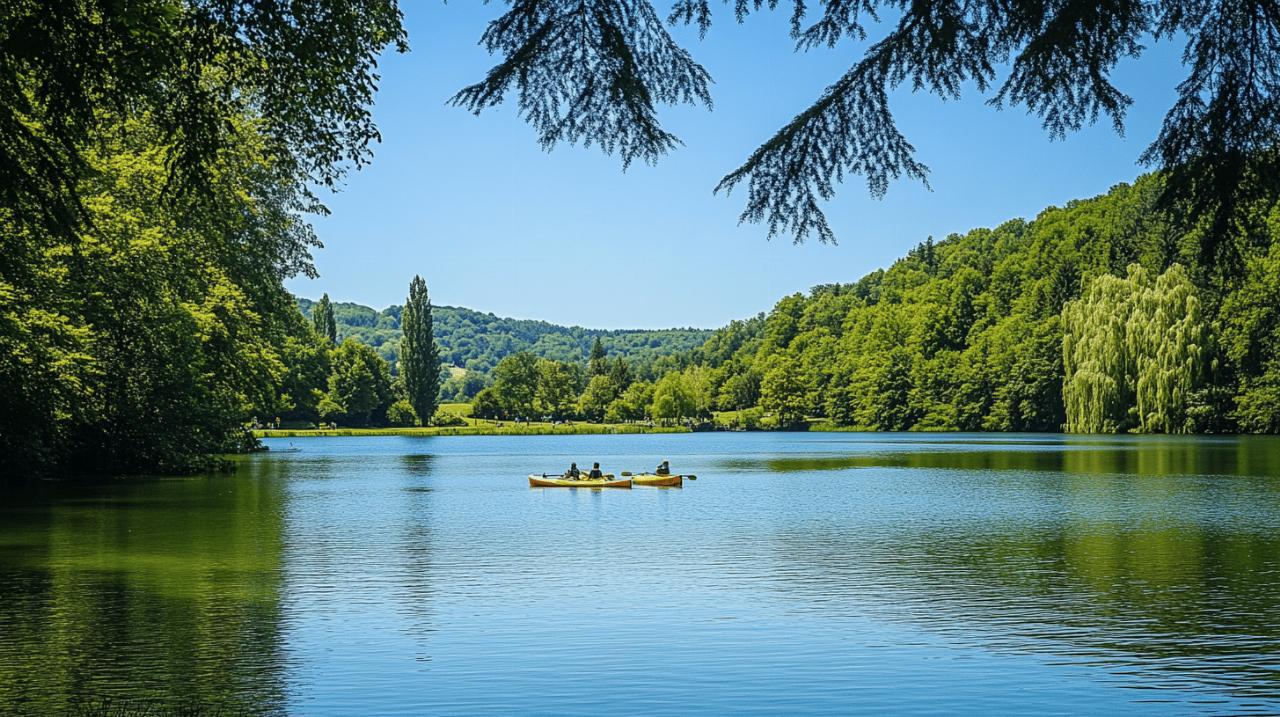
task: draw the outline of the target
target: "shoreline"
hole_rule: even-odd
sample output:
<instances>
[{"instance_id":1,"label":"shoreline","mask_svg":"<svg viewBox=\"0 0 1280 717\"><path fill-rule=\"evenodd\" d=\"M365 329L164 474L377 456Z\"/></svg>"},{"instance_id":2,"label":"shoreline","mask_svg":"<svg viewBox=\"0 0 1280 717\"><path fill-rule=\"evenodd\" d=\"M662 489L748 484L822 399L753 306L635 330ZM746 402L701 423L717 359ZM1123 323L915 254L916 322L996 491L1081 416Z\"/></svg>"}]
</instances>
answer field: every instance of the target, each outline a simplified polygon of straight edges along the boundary
<instances>
[{"instance_id":1,"label":"shoreline","mask_svg":"<svg viewBox=\"0 0 1280 717\"><path fill-rule=\"evenodd\" d=\"M535 423L530 425L471 425L463 426L313 429L256 429L251 432L257 439L268 438L336 437L349 436L484 436L537 435L620 435L693 433L691 429L680 426L665 427L622 424L592 424L580 423L556 425Z\"/></svg>"}]
</instances>

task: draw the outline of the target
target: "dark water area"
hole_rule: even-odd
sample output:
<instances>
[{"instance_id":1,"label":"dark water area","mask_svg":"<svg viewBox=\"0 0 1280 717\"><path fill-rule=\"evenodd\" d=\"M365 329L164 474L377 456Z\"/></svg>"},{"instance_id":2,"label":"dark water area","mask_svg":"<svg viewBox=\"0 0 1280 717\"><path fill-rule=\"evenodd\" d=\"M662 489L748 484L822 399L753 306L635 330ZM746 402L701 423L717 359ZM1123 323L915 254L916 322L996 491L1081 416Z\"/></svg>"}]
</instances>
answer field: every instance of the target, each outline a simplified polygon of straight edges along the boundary
<instances>
[{"instance_id":1,"label":"dark water area","mask_svg":"<svg viewBox=\"0 0 1280 717\"><path fill-rule=\"evenodd\" d=\"M301 452L240 457L235 474L28 487L0 493L0 715L89 714L107 705L216 714L579 714L796 713L1280 714L1280 440L1263 437L1082 437L975 434L720 434L694 435L294 439ZM582 490L528 488L526 475L599 460L609 471L649 469L662 459L699 478L682 489Z\"/></svg>"}]
</instances>

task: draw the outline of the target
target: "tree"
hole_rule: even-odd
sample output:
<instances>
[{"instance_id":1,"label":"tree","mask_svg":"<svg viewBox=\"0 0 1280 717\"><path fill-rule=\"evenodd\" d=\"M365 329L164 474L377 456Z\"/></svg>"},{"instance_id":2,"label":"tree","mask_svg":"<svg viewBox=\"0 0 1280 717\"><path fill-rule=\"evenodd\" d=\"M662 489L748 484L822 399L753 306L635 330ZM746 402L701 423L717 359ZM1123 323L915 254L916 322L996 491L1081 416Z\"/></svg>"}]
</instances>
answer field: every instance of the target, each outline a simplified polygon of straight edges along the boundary
<instances>
[{"instance_id":1,"label":"tree","mask_svg":"<svg viewBox=\"0 0 1280 717\"><path fill-rule=\"evenodd\" d=\"M644 381L635 381L607 408L605 416L606 420L613 422L639 421L645 419L649 414L650 407L653 402L654 385Z\"/></svg>"},{"instance_id":2,"label":"tree","mask_svg":"<svg viewBox=\"0 0 1280 717\"><path fill-rule=\"evenodd\" d=\"M766 411L777 416L782 426L792 426L802 422L805 416L805 388L799 366L796 361L784 357L775 361L773 365L764 375L760 383L760 406Z\"/></svg>"},{"instance_id":3,"label":"tree","mask_svg":"<svg viewBox=\"0 0 1280 717\"><path fill-rule=\"evenodd\" d=\"M417 275L410 283L409 294L401 318L402 338L399 351L399 372L403 377L408 400L417 415L427 420L435 415L439 400L441 364L438 348L434 339L432 309L425 282Z\"/></svg>"},{"instance_id":4,"label":"tree","mask_svg":"<svg viewBox=\"0 0 1280 717\"><path fill-rule=\"evenodd\" d=\"M694 417L697 413L696 399L684 375L678 372L671 372L663 376L654 387L650 413L654 418L665 421L677 421Z\"/></svg>"},{"instance_id":5,"label":"tree","mask_svg":"<svg viewBox=\"0 0 1280 717\"><path fill-rule=\"evenodd\" d=\"M378 137L368 109L376 89L378 56L388 44L407 51L400 12L394 0L312 0L249 2L142 0L126 3L66 0L56 3L18 2L0 3L0 95L6 98L0 116L0 204L14 209L17 221L41 224L47 231L68 238L88 215L83 184L94 143L114 130L119 117L149 117L164 143L170 145L171 189L206 195L211 182L217 179L217 155L250 137L302 183L333 188L348 166L361 166L370 156L368 145ZM227 119L255 116L253 128ZM303 194L313 208L317 206L310 194Z\"/></svg>"},{"instance_id":6,"label":"tree","mask_svg":"<svg viewBox=\"0 0 1280 717\"><path fill-rule=\"evenodd\" d=\"M1107 432L1132 428L1145 432L1185 433L1187 404L1203 373L1207 355L1205 327L1200 314L1200 302L1184 268L1176 264L1154 280L1142 266L1131 265L1126 279L1103 274L1092 281L1081 299L1067 303L1063 310L1065 383L1063 390L1069 432Z\"/></svg>"},{"instance_id":7,"label":"tree","mask_svg":"<svg viewBox=\"0 0 1280 717\"><path fill-rule=\"evenodd\" d=\"M581 365L543 359L537 362L538 381L537 386L537 404L544 414L556 420L560 420L569 416L577 399L582 380Z\"/></svg>"},{"instance_id":8,"label":"tree","mask_svg":"<svg viewBox=\"0 0 1280 717\"><path fill-rule=\"evenodd\" d=\"M411 404L406 400L402 399L396 401L389 406L386 413L388 425L400 427L404 427L413 426L419 422L418 415Z\"/></svg>"},{"instance_id":9,"label":"tree","mask_svg":"<svg viewBox=\"0 0 1280 717\"><path fill-rule=\"evenodd\" d=\"M633 376L631 368L625 357L617 356L609 365L608 375L612 384L619 392L623 391L630 385L633 380Z\"/></svg>"},{"instance_id":10,"label":"tree","mask_svg":"<svg viewBox=\"0 0 1280 717\"><path fill-rule=\"evenodd\" d=\"M527 352L519 352L510 355L500 361L493 371L494 385L489 389L506 415L512 418L522 418L529 421L536 415L535 406L540 379L540 375L537 357Z\"/></svg>"},{"instance_id":11,"label":"tree","mask_svg":"<svg viewBox=\"0 0 1280 717\"><path fill-rule=\"evenodd\" d=\"M608 374L609 366L607 359L605 350L599 337L595 337L590 351L588 365L588 375L591 377Z\"/></svg>"},{"instance_id":12,"label":"tree","mask_svg":"<svg viewBox=\"0 0 1280 717\"><path fill-rule=\"evenodd\" d=\"M304 317L296 309L291 312L290 331L285 337L281 351L281 360L286 372L282 378L275 404L255 407L254 413L259 416L282 416L288 419L314 422L319 419L318 406L325 395L330 368L330 346L329 341L318 336L311 326L307 325Z\"/></svg>"},{"instance_id":13,"label":"tree","mask_svg":"<svg viewBox=\"0 0 1280 717\"><path fill-rule=\"evenodd\" d=\"M502 405L492 387L487 387L477 393L472 403L472 415L478 418L492 419L503 418L505 414Z\"/></svg>"},{"instance_id":14,"label":"tree","mask_svg":"<svg viewBox=\"0 0 1280 717\"><path fill-rule=\"evenodd\" d=\"M337 335L336 324L333 307L326 292L314 305L312 311L312 319L316 333L327 340L332 345L336 344Z\"/></svg>"},{"instance_id":15,"label":"tree","mask_svg":"<svg viewBox=\"0 0 1280 717\"><path fill-rule=\"evenodd\" d=\"M581 416L589 420L598 422L603 420L610 405L620 397L620 392L609 375L596 375L589 379L578 403L578 410Z\"/></svg>"},{"instance_id":16,"label":"tree","mask_svg":"<svg viewBox=\"0 0 1280 717\"><path fill-rule=\"evenodd\" d=\"M1140 159L1167 172L1163 204L1179 208L1185 228L1209 218L1202 242L1206 255L1215 252L1255 202L1271 203L1280 197L1280 113L1275 111L1280 80L1280 16L1269 3L1215 1L1192 7L1182 0L1063 4L1020 0L998 4L822 0L814 5L794 0L790 32L802 51L864 40L869 29L885 24L886 36L866 46L860 58L816 99L721 180L716 191L747 187L742 220L766 224L770 235L788 233L799 243L812 233L825 242L836 238L821 208L846 174L864 175L871 195L883 196L892 181L905 177L927 183L928 171L895 123L887 98L903 82L953 100L967 84L987 93L993 106L1022 105L1041 118L1050 138L1060 138L1104 117L1121 132L1131 99L1111 82L1110 71L1123 59L1140 56L1147 38L1185 38L1188 75L1158 137ZM711 104L710 75L671 37L650 0L518 0L482 34L481 44L500 58L483 80L460 91L452 102L478 114L515 93L521 112L547 150L562 141L619 153L624 167L637 159L651 163L680 143L657 120L655 104ZM703 36L712 25L712 0L677 0L667 21L696 25ZM744 0L733 5L737 19L778 3Z\"/></svg>"},{"instance_id":17,"label":"tree","mask_svg":"<svg viewBox=\"0 0 1280 717\"><path fill-rule=\"evenodd\" d=\"M487 375L471 370L463 370L461 373L451 376L442 383L440 394L441 400L466 402L471 400L483 389L488 385Z\"/></svg>"},{"instance_id":18,"label":"tree","mask_svg":"<svg viewBox=\"0 0 1280 717\"><path fill-rule=\"evenodd\" d=\"M280 158L269 156L254 138L254 121L227 116L244 140L209 159L217 170L200 197L168 192L173 149L149 116L113 117L104 110L101 120L115 128L83 155L90 170L75 186L89 221L72 238L22 218L0 195L0 232L5 248L0 263L0 394L5 397L0 417L0 477L17 479L39 473L186 472L208 468L214 455L245 447L244 426L257 410L285 410L282 392L305 405L310 366L294 381L283 361L291 354L305 363L313 351L305 324L280 282L307 267L315 236L297 214L299 187L281 179Z\"/></svg>"},{"instance_id":19,"label":"tree","mask_svg":"<svg viewBox=\"0 0 1280 717\"><path fill-rule=\"evenodd\" d=\"M332 373L329 379L329 401L342 408L344 424L360 427L383 422L393 398L389 368L384 360L371 348L348 338L334 351Z\"/></svg>"},{"instance_id":20,"label":"tree","mask_svg":"<svg viewBox=\"0 0 1280 717\"><path fill-rule=\"evenodd\" d=\"M723 410L740 410L755 406L760 399L761 378L753 369L746 369L730 376L722 383L718 399L718 405Z\"/></svg>"}]
</instances>

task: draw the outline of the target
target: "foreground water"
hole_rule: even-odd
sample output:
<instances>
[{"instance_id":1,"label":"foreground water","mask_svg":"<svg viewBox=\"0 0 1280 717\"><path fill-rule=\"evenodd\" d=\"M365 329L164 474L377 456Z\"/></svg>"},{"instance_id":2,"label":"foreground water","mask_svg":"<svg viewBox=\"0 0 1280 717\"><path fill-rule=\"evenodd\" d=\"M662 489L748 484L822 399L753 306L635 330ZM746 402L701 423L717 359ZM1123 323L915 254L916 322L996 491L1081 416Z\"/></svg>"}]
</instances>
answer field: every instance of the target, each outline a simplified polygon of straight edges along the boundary
<instances>
[{"instance_id":1,"label":"foreground water","mask_svg":"<svg viewBox=\"0 0 1280 717\"><path fill-rule=\"evenodd\" d=\"M128 481L96 486L45 486L0 497L0 714L99 713L106 706L238 713L343 714L885 712L1135 714L1280 713L1280 441L1268 438L1067 438L1054 436L806 434L298 439L301 453L248 456L233 476ZM607 470L647 469L663 458L700 479L679 490L584 491L528 488L524 475L599 459Z\"/></svg>"}]
</instances>

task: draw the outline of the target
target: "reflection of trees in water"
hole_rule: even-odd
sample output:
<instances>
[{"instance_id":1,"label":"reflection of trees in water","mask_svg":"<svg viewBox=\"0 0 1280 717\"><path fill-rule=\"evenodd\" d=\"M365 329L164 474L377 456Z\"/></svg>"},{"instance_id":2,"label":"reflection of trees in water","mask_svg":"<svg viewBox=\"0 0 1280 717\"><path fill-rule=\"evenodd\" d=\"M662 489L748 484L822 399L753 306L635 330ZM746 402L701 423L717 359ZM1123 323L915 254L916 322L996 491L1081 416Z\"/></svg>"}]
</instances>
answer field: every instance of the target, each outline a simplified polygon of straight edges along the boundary
<instances>
[{"instance_id":1,"label":"reflection of trees in water","mask_svg":"<svg viewBox=\"0 0 1280 717\"><path fill-rule=\"evenodd\" d=\"M426 649L429 636L435 631L432 603L435 592L432 573L432 489L430 483L432 455L403 455L400 461L405 475L403 497L399 504L405 511L399 522L402 526L401 549L405 573L394 585L398 595L400 611L406 615L405 629L418 647L417 659L425 662L431 659Z\"/></svg>"},{"instance_id":2,"label":"reflection of trees in water","mask_svg":"<svg viewBox=\"0 0 1280 717\"><path fill-rule=\"evenodd\" d=\"M1054 442L1040 442L987 440L975 447L974 442L936 437L890 441L868 439L861 448L856 440L840 447L850 454L815 455L806 454L758 459L724 459L718 466L731 471L764 470L772 472L819 471L875 467L1043 471L1077 473L1157 475L1227 475L1280 476L1280 439L1272 436L1248 436L1225 438L1143 436L1105 437L1065 436Z\"/></svg>"},{"instance_id":3,"label":"reflection of trees in water","mask_svg":"<svg viewBox=\"0 0 1280 717\"><path fill-rule=\"evenodd\" d=\"M1046 520L1041 519L970 521L929 527L917 520L899 526L883 518L836 527L828 523L796 525L773 536L780 560L773 585L805 610L858 612L893 621L902 620L950 638L983 647L1035 653L1100 666L1133 686L1171 688L1269 700L1280 699L1280 676L1273 667L1280 653L1280 535L1269 529L1238 530L1188 521L1158 525L1143 522Z\"/></svg>"},{"instance_id":4,"label":"reflection of trees in water","mask_svg":"<svg viewBox=\"0 0 1280 717\"><path fill-rule=\"evenodd\" d=\"M279 713L284 707L283 653L281 648L282 524L281 461L242 463L240 476L119 483L101 487L61 487L53 494L28 503L18 519L10 509L0 511L5 541L17 539L22 549L0 552L0 714L45 714L126 701L138 707L174 709L188 707L244 714Z\"/></svg>"}]
</instances>

